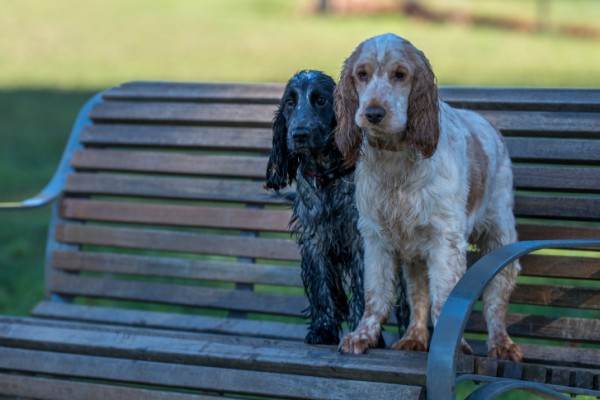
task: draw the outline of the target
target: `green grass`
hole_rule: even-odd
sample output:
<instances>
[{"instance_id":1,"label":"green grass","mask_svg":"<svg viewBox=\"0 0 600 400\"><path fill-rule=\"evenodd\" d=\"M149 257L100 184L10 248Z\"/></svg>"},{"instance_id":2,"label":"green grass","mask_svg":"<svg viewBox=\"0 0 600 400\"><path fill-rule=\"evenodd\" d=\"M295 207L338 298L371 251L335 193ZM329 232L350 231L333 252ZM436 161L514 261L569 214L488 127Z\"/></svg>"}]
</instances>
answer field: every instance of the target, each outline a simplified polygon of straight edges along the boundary
<instances>
[{"instance_id":1,"label":"green grass","mask_svg":"<svg viewBox=\"0 0 600 400\"><path fill-rule=\"evenodd\" d=\"M600 87L600 42L563 37L553 33L531 34L480 27L416 21L394 14L374 16L346 15L315 15L307 12L309 1L269 0L97 0L84 2L79 0L3 0L0 16L0 182L0 201L13 201L32 195L44 185L54 172L73 121L80 107L96 91L129 80L227 81L242 82L282 82L299 69L316 68L337 77L343 61L362 39L384 32L394 32L409 39L430 58L440 84L563 87ZM48 208L26 212L0 212L0 313L25 315L43 295L43 259L49 212ZM598 28L599 2L590 0L553 0L552 22L569 23L580 22ZM463 0L478 13L534 18L534 0Z\"/></svg>"}]
</instances>

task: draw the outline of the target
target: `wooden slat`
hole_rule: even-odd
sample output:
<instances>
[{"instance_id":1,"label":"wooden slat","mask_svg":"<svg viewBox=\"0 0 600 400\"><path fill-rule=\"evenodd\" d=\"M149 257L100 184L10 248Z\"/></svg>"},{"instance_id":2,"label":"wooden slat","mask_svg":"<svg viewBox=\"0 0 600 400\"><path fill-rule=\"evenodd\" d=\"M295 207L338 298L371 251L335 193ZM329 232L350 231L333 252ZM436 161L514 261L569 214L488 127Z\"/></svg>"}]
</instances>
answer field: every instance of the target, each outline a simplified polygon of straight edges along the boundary
<instances>
[{"instance_id":1,"label":"wooden slat","mask_svg":"<svg viewBox=\"0 0 600 400\"><path fill-rule=\"evenodd\" d=\"M45 318L57 319L63 321L73 321L143 327L183 331L221 334L245 337L255 337L302 342L306 334L306 325L302 323L286 323L270 321L233 318L226 318L174 313L93 306L86 306L69 303L62 303L43 301L32 310L32 315Z\"/></svg>"},{"instance_id":2,"label":"wooden slat","mask_svg":"<svg viewBox=\"0 0 600 400\"><path fill-rule=\"evenodd\" d=\"M102 96L106 99L134 100L198 101L211 102L230 102L243 103L247 102L277 104L283 94L284 85L278 83L268 84L220 83L203 83L153 82L138 82L125 83L107 90Z\"/></svg>"},{"instance_id":3,"label":"wooden slat","mask_svg":"<svg viewBox=\"0 0 600 400\"><path fill-rule=\"evenodd\" d=\"M597 228L585 226L573 226L554 224L541 224L521 223L517 225L517 229L519 240L523 241L528 240L544 240L567 239L592 239L600 237L600 228Z\"/></svg>"},{"instance_id":4,"label":"wooden slat","mask_svg":"<svg viewBox=\"0 0 600 400\"><path fill-rule=\"evenodd\" d=\"M142 122L231 126L271 127L275 106L271 105L247 104L183 103L112 101L98 104L90 111L90 116L94 121L123 122ZM566 134L584 137L597 137L600 132L600 114L571 112L557 113L546 112L496 111L483 110L479 112L488 119L504 133L511 135L526 133L541 133L562 136Z\"/></svg>"},{"instance_id":5,"label":"wooden slat","mask_svg":"<svg viewBox=\"0 0 600 400\"><path fill-rule=\"evenodd\" d=\"M520 275L529 276L582 279L593 280L600 280L600 258L567 256L528 255L519 259L522 266L522 270Z\"/></svg>"},{"instance_id":6,"label":"wooden slat","mask_svg":"<svg viewBox=\"0 0 600 400\"><path fill-rule=\"evenodd\" d=\"M566 111L600 111L600 91L596 89L563 89L529 88L473 87L460 87L440 86L439 89L442 99L456 106L467 108L555 110ZM199 83L143 82L138 81L125 83L110 89L104 94L104 98L115 99L218 101L261 101L278 103L283 93L284 83L264 84Z\"/></svg>"},{"instance_id":7,"label":"wooden slat","mask_svg":"<svg viewBox=\"0 0 600 400\"><path fill-rule=\"evenodd\" d=\"M560 317L553 317L537 315L515 314L507 314L506 322L508 331L512 336L529 338L561 340L572 342L586 342L597 343L600 339L600 320L591 319ZM487 333L487 329L482 312L473 312L466 327L467 332Z\"/></svg>"},{"instance_id":8,"label":"wooden slat","mask_svg":"<svg viewBox=\"0 0 600 400\"><path fill-rule=\"evenodd\" d=\"M65 186L66 192L82 194L99 194L106 195L152 197L171 199L184 199L237 202L246 203L283 205L290 204L290 201L272 191L264 190L264 183L259 181L244 181L238 180L167 177L162 177L77 173L68 176Z\"/></svg>"},{"instance_id":9,"label":"wooden slat","mask_svg":"<svg viewBox=\"0 0 600 400\"><path fill-rule=\"evenodd\" d=\"M290 232L289 223L291 216L291 212L287 211L208 207L129 202L89 200L66 198L61 202L60 213L62 217L72 219L149 224L157 224L179 226L189 226L209 228L220 228L242 230L265 231Z\"/></svg>"},{"instance_id":10,"label":"wooden slat","mask_svg":"<svg viewBox=\"0 0 600 400\"><path fill-rule=\"evenodd\" d=\"M541 305L548 306L578 308L585 309L600 310L600 289L591 288L560 286L553 286L522 284L518 284L511 296L511 303Z\"/></svg>"},{"instance_id":11,"label":"wooden slat","mask_svg":"<svg viewBox=\"0 0 600 400\"><path fill-rule=\"evenodd\" d=\"M125 122L144 122L227 126L267 127L271 127L275 109L275 105L249 104L243 104L185 103L147 102L110 101L112 102L99 103L94 106L89 114L90 118L96 122L107 121L112 122L116 121Z\"/></svg>"},{"instance_id":12,"label":"wooden slat","mask_svg":"<svg viewBox=\"0 0 600 400\"><path fill-rule=\"evenodd\" d=\"M442 99L458 107L476 109L529 110L575 111L600 112L600 89L564 89L542 88L513 88L491 87L459 87L441 86L439 90Z\"/></svg>"},{"instance_id":13,"label":"wooden slat","mask_svg":"<svg viewBox=\"0 0 600 400\"><path fill-rule=\"evenodd\" d=\"M515 195L515 203L514 212L517 217L537 217L557 219L568 219L592 221L600 221L600 196L591 196L587 197L579 196L571 196L520 194Z\"/></svg>"},{"instance_id":14,"label":"wooden slat","mask_svg":"<svg viewBox=\"0 0 600 400\"><path fill-rule=\"evenodd\" d=\"M55 374L88 379L97 379L146 385L163 386L219 392L301 399L333 399L357 393L363 398L374 391L382 398L391 399L417 399L421 392L420 388L404 391L408 386L380 383L375 383L287 374L212 367L208 366L189 365L73 354L62 354L54 352L2 347L0 351L0 368L44 374Z\"/></svg>"},{"instance_id":15,"label":"wooden slat","mask_svg":"<svg viewBox=\"0 0 600 400\"><path fill-rule=\"evenodd\" d=\"M71 271L103 272L108 273L179 278L223 281L228 282L253 283L285 286L302 287L299 268L259 264L226 262L181 258L86 252L76 251L55 251L52 256L52 264L53 268Z\"/></svg>"},{"instance_id":16,"label":"wooden slat","mask_svg":"<svg viewBox=\"0 0 600 400\"><path fill-rule=\"evenodd\" d=\"M43 400L71 400L75 399L98 400L112 399L117 400L217 400L223 398L206 395L199 395L161 390L152 390L140 388L110 385L90 382L69 381L62 379L56 379L0 373L0 393L4 396L18 396L18 398L33 398Z\"/></svg>"},{"instance_id":17,"label":"wooden slat","mask_svg":"<svg viewBox=\"0 0 600 400\"><path fill-rule=\"evenodd\" d=\"M0 319L0 344L10 343L16 347L33 348L44 346L44 350L50 350L126 358L141 358L148 361L188 364L226 368L251 369L255 371L299 374L330 378L360 379L366 381L394 383L402 374L405 383L422 384L426 353L411 352L376 351L387 354L385 358L378 356L348 357L340 355L336 346L308 346L304 344L254 338L232 337L221 335L173 333L168 331L120 327L100 326L89 324L61 324L26 318ZM331 366L337 366L336 371L331 371ZM144 349L143 355L139 351L140 347Z\"/></svg>"},{"instance_id":18,"label":"wooden slat","mask_svg":"<svg viewBox=\"0 0 600 400\"><path fill-rule=\"evenodd\" d=\"M195 286L120 280L108 278L97 278L78 276L62 273L56 273L51 278L49 287L52 292L65 295L82 296L111 299L197 307L203 307L213 309L271 314L295 317L302 317L302 311L308 304L306 299L301 296L288 296L268 293Z\"/></svg>"},{"instance_id":19,"label":"wooden slat","mask_svg":"<svg viewBox=\"0 0 600 400\"><path fill-rule=\"evenodd\" d=\"M541 189L553 191L581 191L597 193L600 192L600 168L579 168L557 167L523 166L513 166L514 178L514 182L517 189L525 190L530 189Z\"/></svg>"},{"instance_id":20,"label":"wooden slat","mask_svg":"<svg viewBox=\"0 0 600 400\"><path fill-rule=\"evenodd\" d=\"M597 165L600 160L600 140L572 139L558 139L538 137L505 137L511 158L515 161L558 162L571 162L575 164L593 164Z\"/></svg>"},{"instance_id":21,"label":"wooden slat","mask_svg":"<svg viewBox=\"0 0 600 400\"><path fill-rule=\"evenodd\" d=\"M172 173L243 178L265 179L265 174L267 163L267 157L195 155L176 153L111 150L78 150L73 155L71 164L75 169L117 171L127 171L157 173Z\"/></svg>"},{"instance_id":22,"label":"wooden slat","mask_svg":"<svg viewBox=\"0 0 600 400\"><path fill-rule=\"evenodd\" d=\"M108 227L62 224L56 227L56 241L73 244L106 246L124 248L154 250L228 256L297 261L300 257L297 245L294 241L282 239L272 239L222 235L213 235L149 229L112 228Z\"/></svg>"},{"instance_id":23,"label":"wooden slat","mask_svg":"<svg viewBox=\"0 0 600 400\"><path fill-rule=\"evenodd\" d=\"M530 135L541 134L562 137L598 138L600 135L600 113L563 112L511 111L494 111L482 110L478 112L487 119L505 135L530 136Z\"/></svg>"},{"instance_id":24,"label":"wooden slat","mask_svg":"<svg viewBox=\"0 0 600 400\"><path fill-rule=\"evenodd\" d=\"M93 125L85 127L81 135L82 143L93 145L145 146L154 146L164 148L184 148L189 149L258 151L267 152L271 147L272 133L270 128L203 127L178 126L125 125L109 124Z\"/></svg>"}]
</instances>

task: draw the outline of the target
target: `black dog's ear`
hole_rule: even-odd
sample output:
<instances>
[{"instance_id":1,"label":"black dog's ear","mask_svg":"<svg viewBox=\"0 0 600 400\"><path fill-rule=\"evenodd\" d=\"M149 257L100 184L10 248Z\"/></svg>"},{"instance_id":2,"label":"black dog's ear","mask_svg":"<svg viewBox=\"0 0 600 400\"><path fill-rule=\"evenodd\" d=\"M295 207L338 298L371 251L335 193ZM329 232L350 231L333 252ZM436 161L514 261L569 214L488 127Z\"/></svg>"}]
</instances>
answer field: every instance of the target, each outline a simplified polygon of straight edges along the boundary
<instances>
[{"instance_id":1,"label":"black dog's ear","mask_svg":"<svg viewBox=\"0 0 600 400\"><path fill-rule=\"evenodd\" d=\"M266 172L266 183L265 188L270 189L279 190L289 185L296 176L296 172L299 163L296 155L288 153L287 142L287 131L286 120L283 114L285 100L282 99L273 121L273 127L272 148L270 152Z\"/></svg>"}]
</instances>

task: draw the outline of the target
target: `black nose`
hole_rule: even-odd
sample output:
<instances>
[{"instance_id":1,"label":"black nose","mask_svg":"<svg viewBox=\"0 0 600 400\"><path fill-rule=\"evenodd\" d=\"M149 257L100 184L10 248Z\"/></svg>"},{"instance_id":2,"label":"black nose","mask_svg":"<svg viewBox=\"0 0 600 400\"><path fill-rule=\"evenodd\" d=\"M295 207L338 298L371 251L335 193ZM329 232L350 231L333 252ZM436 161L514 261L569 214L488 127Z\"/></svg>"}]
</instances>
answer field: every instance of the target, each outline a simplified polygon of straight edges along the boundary
<instances>
[{"instance_id":1,"label":"black nose","mask_svg":"<svg viewBox=\"0 0 600 400\"><path fill-rule=\"evenodd\" d=\"M386 114L386 110L381 107L370 107L365 110L365 115L367 119L370 123L376 124L382 121Z\"/></svg>"},{"instance_id":2,"label":"black nose","mask_svg":"<svg viewBox=\"0 0 600 400\"><path fill-rule=\"evenodd\" d=\"M309 136L309 130L304 128L298 128L292 131L292 137L296 143L303 143L307 141Z\"/></svg>"}]
</instances>

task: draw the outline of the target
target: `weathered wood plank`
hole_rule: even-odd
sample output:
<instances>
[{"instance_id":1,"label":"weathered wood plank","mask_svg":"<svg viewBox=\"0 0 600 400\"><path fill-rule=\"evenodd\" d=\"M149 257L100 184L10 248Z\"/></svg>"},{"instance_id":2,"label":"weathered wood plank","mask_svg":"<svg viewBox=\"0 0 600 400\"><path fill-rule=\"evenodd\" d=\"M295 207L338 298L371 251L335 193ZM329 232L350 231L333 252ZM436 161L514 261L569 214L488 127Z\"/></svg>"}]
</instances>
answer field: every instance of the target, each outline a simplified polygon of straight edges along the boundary
<instances>
[{"instance_id":1,"label":"weathered wood plank","mask_svg":"<svg viewBox=\"0 0 600 400\"><path fill-rule=\"evenodd\" d=\"M514 213L518 217L536 217L558 219L567 219L593 221L600 221L600 196L587 196L563 195L565 196L552 195L516 194L515 199Z\"/></svg>"},{"instance_id":2,"label":"weathered wood plank","mask_svg":"<svg viewBox=\"0 0 600 400\"><path fill-rule=\"evenodd\" d=\"M152 390L133 387L111 385L89 382L71 381L58 378L48 378L11 374L0 373L0 392L2 396L16 396L20 398L33 398L41 400L71 400L75 399L98 400L112 399L117 400L213 400L222 399L221 397L175 392L153 388Z\"/></svg>"},{"instance_id":3,"label":"weathered wood plank","mask_svg":"<svg viewBox=\"0 0 600 400\"><path fill-rule=\"evenodd\" d=\"M406 386L381 383L362 382L343 379L330 379L288 374L260 372L193 365L188 365L70 354L58 354L54 352L4 348L0 349L0 368L8 368L19 371L49 374L57 374L88 379L98 379L147 385L152 385L252 395L282 397L298 399L340 399L357 393L362 397L374 392L386 399L417 399L422 389L418 388L405 391Z\"/></svg>"},{"instance_id":4,"label":"weathered wood plank","mask_svg":"<svg viewBox=\"0 0 600 400\"><path fill-rule=\"evenodd\" d=\"M299 261L300 257L297 245L294 241L282 239L258 238L223 235L213 235L149 229L112 228L108 227L62 224L56 227L56 241L73 244L82 244L128 248L203 254L281 260Z\"/></svg>"},{"instance_id":5,"label":"weathered wood plank","mask_svg":"<svg viewBox=\"0 0 600 400\"><path fill-rule=\"evenodd\" d=\"M587 226L568 226L555 224L539 225L528 223L522 223L517 225L517 228L519 240L543 240L566 239L589 239L598 238L600 235L600 228L596 228Z\"/></svg>"},{"instance_id":6,"label":"weathered wood plank","mask_svg":"<svg viewBox=\"0 0 600 400\"><path fill-rule=\"evenodd\" d=\"M75 272L80 271L135 275L222 281L228 282L253 283L273 285L302 287L299 268L260 264L227 262L182 258L87 252L79 251L57 251L52 254L52 268Z\"/></svg>"},{"instance_id":7,"label":"weathered wood plank","mask_svg":"<svg viewBox=\"0 0 600 400\"><path fill-rule=\"evenodd\" d=\"M180 124L228 126L271 127L276 106L269 104L226 104L204 103L146 102L112 101L96 104L90 113L90 118L97 122L147 122L167 124ZM579 112L499 111L481 110L480 113L506 134L511 135L544 133L555 136L576 135L580 137L597 137L600 132L600 114Z\"/></svg>"},{"instance_id":8,"label":"weathered wood plank","mask_svg":"<svg viewBox=\"0 0 600 400\"><path fill-rule=\"evenodd\" d=\"M548 339L563 340L571 342L597 342L600 338L600 320L592 319L574 318L510 313L507 314L506 323L509 334L515 337L523 337L541 339ZM473 312L467 324L467 331L477 333L487 333L487 329L485 321L481 312Z\"/></svg>"},{"instance_id":9,"label":"weathered wood plank","mask_svg":"<svg viewBox=\"0 0 600 400\"><path fill-rule=\"evenodd\" d=\"M274 210L259 210L243 208L225 208L144 203L87 200L67 198L61 202L60 213L64 218L83 220L105 221L182 226L190 226L210 228L220 228L242 230L290 232L289 223L291 212Z\"/></svg>"},{"instance_id":10,"label":"weathered wood plank","mask_svg":"<svg viewBox=\"0 0 600 400\"><path fill-rule=\"evenodd\" d=\"M581 191L597 193L600 192L600 168L587 168L553 167L524 166L513 166L514 178L514 182L517 189L525 190L530 189L541 189L553 191Z\"/></svg>"},{"instance_id":11,"label":"weathered wood plank","mask_svg":"<svg viewBox=\"0 0 600 400\"><path fill-rule=\"evenodd\" d=\"M569 278L596 280L600 280L600 259L588 257L561 256L529 255L519 259L522 266L521 275L530 276L548 277Z\"/></svg>"},{"instance_id":12,"label":"weathered wood plank","mask_svg":"<svg viewBox=\"0 0 600 400\"><path fill-rule=\"evenodd\" d=\"M202 150L254 151L267 152L271 147L272 133L270 128L261 129L255 128L213 127L173 126L133 125L104 124L100 125L93 125L85 127L81 135L81 142L88 145L144 146L167 148L204 149Z\"/></svg>"},{"instance_id":13,"label":"weathered wood plank","mask_svg":"<svg viewBox=\"0 0 600 400\"><path fill-rule=\"evenodd\" d=\"M510 156L513 161L518 161L555 162L570 162L574 164L597 164L600 159L600 142L596 140L574 139L558 139L538 137L505 137L508 147Z\"/></svg>"},{"instance_id":14,"label":"weathered wood plank","mask_svg":"<svg viewBox=\"0 0 600 400\"><path fill-rule=\"evenodd\" d=\"M276 106L269 104L243 104L186 103L112 101L96 104L89 113L90 118L96 122L108 121L113 122L134 122L143 121L143 122L222 126L271 127Z\"/></svg>"},{"instance_id":15,"label":"weathered wood plank","mask_svg":"<svg viewBox=\"0 0 600 400\"><path fill-rule=\"evenodd\" d=\"M510 88L492 87L460 87L440 86L439 91L442 99L458 107L466 108L554 110L561 111L600 111L600 91L593 89ZM197 83L149 82L138 81L125 83L114 87L105 92L104 97L108 99L169 100L206 101L265 102L278 103L283 93L284 83L261 84Z\"/></svg>"},{"instance_id":16,"label":"weathered wood plank","mask_svg":"<svg viewBox=\"0 0 600 400\"><path fill-rule=\"evenodd\" d=\"M279 83L246 84L242 83L197 83L159 82L128 82L111 88L104 93L103 97L108 100L147 100L174 101L229 102L242 103L257 103L278 104L284 89L284 85Z\"/></svg>"},{"instance_id":17,"label":"weathered wood plank","mask_svg":"<svg viewBox=\"0 0 600 400\"><path fill-rule=\"evenodd\" d=\"M289 200L271 191L264 190L264 182L220 179L185 178L120 175L108 175L88 173L79 173L68 175L65 190L70 193L149 197L172 199L184 199L238 202L242 203L283 205L290 204Z\"/></svg>"},{"instance_id":18,"label":"weathered wood plank","mask_svg":"<svg viewBox=\"0 0 600 400\"><path fill-rule=\"evenodd\" d=\"M269 293L175 284L146 282L106 278L86 277L62 273L56 273L50 278L49 289L54 293L76 296L82 296L163 304L188 306L233 311L252 312L297 317L302 317L302 312L309 304L303 296L289 296Z\"/></svg>"},{"instance_id":19,"label":"weathered wood plank","mask_svg":"<svg viewBox=\"0 0 600 400\"><path fill-rule=\"evenodd\" d=\"M523 284L518 284L511 296L511 303L528 304L562 307L567 307L585 309L600 310L600 289L591 288L560 286L555 285L551 286Z\"/></svg>"},{"instance_id":20,"label":"weathered wood plank","mask_svg":"<svg viewBox=\"0 0 600 400\"><path fill-rule=\"evenodd\" d=\"M252 339L237 340L217 335L198 334L190 335L172 335L167 332L135 329L113 330L94 325L60 326L33 321L0 320L0 343L28 349L42 348L49 351L72 352L99 356L138 359L148 361L196 365L223 368L250 369L256 372L311 375L317 382L319 377L335 379L359 379L366 382L395 383L401 377L406 384L423 384L427 354L418 352L374 351L380 353L385 352L386 357L366 355L359 357L341 355L335 346L312 346L292 344L283 341ZM139 351L140 347L144 349L143 355Z\"/></svg>"},{"instance_id":21,"label":"weathered wood plank","mask_svg":"<svg viewBox=\"0 0 600 400\"><path fill-rule=\"evenodd\" d=\"M99 150L78 150L73 155L71 165L75 168L81 170L128 171L140 172L200 175L233 177L238 178L251 178L264 180L267 163L267 157L195 155L178 153L114 150Z\"/></svg>"},{"instance_id":22,"label":"weathered wood plank","mask_svg":"<svg viewBox=\"0 0 600 400\"><path fill-rule=\"evenodd\" d=\"M62 303L43 301L33 309L32 315L40 317L69 321L100 323L105 323L126 326L133 326L163 329L175 331L198 332L231 335L238 337L254 337L302 342L306 334L306 325L302 323L287 323L259 320L214 317L153 311L109 308L96 306L86 306L67 303Z\"/></svg>"}]
</instances>

